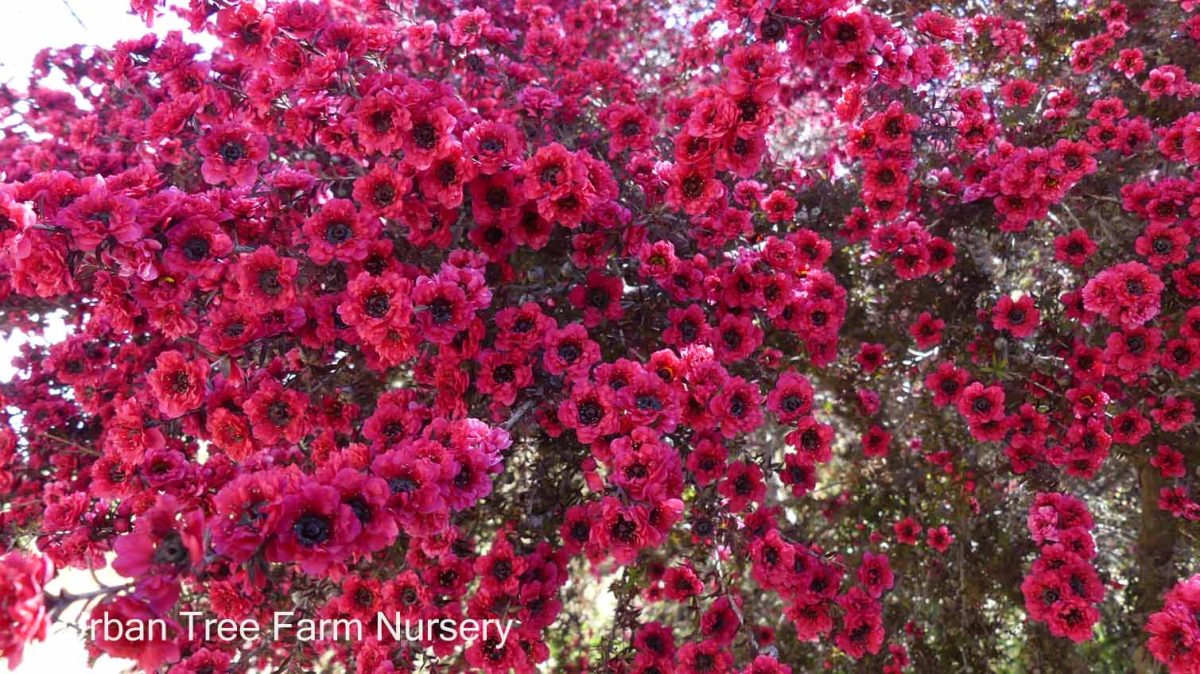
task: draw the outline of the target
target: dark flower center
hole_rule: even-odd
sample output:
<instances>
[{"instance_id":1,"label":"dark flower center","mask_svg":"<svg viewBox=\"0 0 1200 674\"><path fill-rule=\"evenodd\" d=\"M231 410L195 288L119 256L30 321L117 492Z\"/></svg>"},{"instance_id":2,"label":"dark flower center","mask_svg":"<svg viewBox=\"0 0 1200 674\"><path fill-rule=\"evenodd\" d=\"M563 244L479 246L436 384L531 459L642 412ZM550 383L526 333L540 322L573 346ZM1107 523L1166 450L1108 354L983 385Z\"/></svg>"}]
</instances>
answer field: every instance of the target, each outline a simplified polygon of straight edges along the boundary
<instances>
[{"instance_id":1,"label":"dark flower center","mask_svg":"<svg viewBox=\"0 0 1200 674\"><path fill-rule=\"evenodd\" d=\"M602 419L604 415L603 408L595 402L590 401L579 404L578 413L580 424L584 426L593 426L599 423Z\"/></svg>"},{"instance_id":2,"label":"dark flower center","mask_svg":"<svg viewBox=\"0 0 1200 674\"><path fill-rule=\"evenodd\" d=\"M432 124L428 122L422 122L415 125L412 130L412 137L415 144L420 148L426 150L432 149L436 144L436 130Z\"/></svg>"},{"instance_id":3,"label":"dark flower center","mask_svg":"<svg viewBox=\"0 0 1200 674\"><path fill-rule=\"evenodd\" d=\"M370 522L373 518L373 511L362 496L354 496L346 501L347 506L351 508L357 518L361 523L366 524Z\"/></svg>"},{"instance_id":4,"label":"dark flower center","mask_svg":"<svg viewBox=\"0 0 1200 674\"><path fill-rule=\"evenodd\" d=\"M269 405L267 412L267 416L271 423L279 427L286 426L289 422L291 418L291 411L287 403L281 400L277 400Z\"/></svg>"},{"instance_id":5,"label":"dark flower center","mask_svg":"<svg viewBox=\"0 0 1200 674\"><path fill-rule=\"evenodd\" d=\"M260 271L257 277L257 281L259 289L269 296L277 296L282 292L283 288L279 278L279 270L274 268Z\"/></svg>"},{"instance_id":6,"label":"dark flower center","mask_svg":"<svg viewBox=\"0 0 1200 674\"><path fill-rule=\"evenodd\" d=\"M377 319L383 318L388 312L390 308L390 299L388 295L381 290L377 290L366 297L363 307L366 314L371 317Z\"/></svg>"},{"instance_id":7,"label":"dark flower center","mask_svg":"<svg viewBox=\"0 0 1200 674\"><path fill-rule=\"evenodd\" d=\"M331 535L331 526L328 518L322 515L311 513L306 513L297 519L292 529L297 541L301 546L310 548L315 547L329 540Z\"/></svg>"},{"instance_id":8,"label":"dark flower center","mask_svg":"<svg viewBox=\"0 0 1200 674\"><path fill-rule=\"evenodd\" d=\"M557 350L558 356L565 362L569 364L573 363L581 356L581 350L579 346L572 342L567 342L559 346Z\"/></svg>"},{"instance_id":9,"label":"dark flower center","mask_svg":"<svg viewBox=\"0 0 1200 674\"><path fill-rule=\"evenodd\" d=\"M507 383L512 382L515 378L515 374L513 366L510 364L503 364L493 369L493 379L498 383Z\"/></svg>"},{"instance_id":10,"label":"dark flower center","mask_svg":"<svg viewBox=\"0 0 1200 674\"><path fill-rule=\"evenodd\" d=\"M415 491L417 485L414 481L406 477L397 477L389 480L388 483L390 489L393 494L407 494Z\"/></svg>"},{"instance_id":11,"label":"dark flower center","mask_svg":"<svg viewBox=\"0 0 1200 674\"><path fill-rule=\"evenodd\" d=\"M184 255L190 262L198 262L208 257L210 250L210 245L208 239L202 236L195 236L188 239L182 247Z\"/></svg>"},{"instance_id":12,"label":"dark flower center","mask_svg":"<svg viewBox=\"0 0 1200 674\"><path fill-rule=\"evenodd\" d=\"M170 532L159 542L155 549L154 557L154 561L159 564L174 566L180 565L187 561L189 557L189 553L181 538L180 534L176 532Z\"/></svg>"},{"instance_id":13,"label":"dark flower center","mask_svg":"<svg viewBox=\"0 0 1200 674\"><path fill-rule=\"evenodd\" d=\"M611 527L610 531L614 539L626 543L632 542L636 538L637 526L635 522L622 518L618 518Z\"/></svg>"},{"instance_id":14,"label":"dark flower center","mask_svg":"<svg viewBox=\"0 0 1200 674\"><path fill-rule=\"evenodd\" d=\"M333 222L328 224L325 233L325 238L328 243L336 245L346 242L352 236L352 229L347 223L341 222Z\"/></svg>"},{"instance_id":15,"label":"dark flower center","mask_svg":"<svg viewBox=\"0 0 1200 674\"><path fill-rule=\"evenodd\" d=\"M387 206L394 202L396 195L396 190L394 185L390 183L382 183L376 186L372 194L372 198L376 206Z\"/></svg>"},{"instance_id":16,"label":"dark flower center","mask_svg":"<svg viewBox=\"0 0 1200 674\"><path fill-rule=\"evenodd\" d=\"M227 164L231 164L235 163L246 156L245 147L239 142L233 141L229 141L220 146L218 152L222 159Z\"/></svg>"},{"instance_id":17,"label":"dark flower center","mask_svg":"<svg viewBox=\"0 0 1200 674\"><path fill-rule=\"evenodd\" d=\"M589 289L587 296L587 304L598 309L604 309L609 305L611 300L609 295L601 288L596 287Z\"/></svg>"},{"instance_id":18,"label":"dark flower center","mask_svg":"<svg viewBox=\"0 0 1200 674\"><path fill-rule=\"evenodd\" d=\"M453 316L453 308L451 302L444 298L437 298L429 305L429 309L435 324L442 325L452 320Z\"/></svg>"},{"instance_id":19,"label":"dark flower center","mask_svg":"<svg viewBox=\"0 0 1200 674\"><path fill-rule=\"evenodd\" d=\"M391 112L384 110L378 110L371 113L369 117L369 121L373 130L377 133L385 133L391 130L393 126L393 122Z\"/></svg>"},{"instance_id":20,"label":"dark flower center","mask_svg":"<svg viewBox=\"0 0 1200 674\"><path fill-rule=\"evenodd\" d=\"M507 560L499 560L492 566L492 575L498 580L503 581L510 577L513 571L511 562Z\"/></svg>"}]
</instances>

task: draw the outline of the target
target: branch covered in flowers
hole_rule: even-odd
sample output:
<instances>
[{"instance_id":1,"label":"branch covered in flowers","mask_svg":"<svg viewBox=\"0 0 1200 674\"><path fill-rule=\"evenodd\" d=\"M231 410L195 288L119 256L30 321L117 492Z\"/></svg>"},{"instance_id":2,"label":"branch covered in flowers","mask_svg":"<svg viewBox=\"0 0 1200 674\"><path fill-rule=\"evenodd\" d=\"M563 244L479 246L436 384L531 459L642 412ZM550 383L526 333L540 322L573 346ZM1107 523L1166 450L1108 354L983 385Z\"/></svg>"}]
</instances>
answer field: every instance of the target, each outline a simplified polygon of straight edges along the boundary
<instances>
[{"instance_id":1,"label":"branch covered in flowers","mask_svg":"<svg viewBox=\"0 0 1200 674\"><path fill-rule=\"evenodd\" d=\"M0 653L13 662L70 605L83 602L92 620L169 625L152 640L89 635L89 651L134 660L142 671L187 674L311 668L361 673L426 671L777 674L806 671L1151 671L1200 672L1195 590L1200 342L1200 82L1200 8L1193 2L929 2L568 0L533 2L132 0L147 21L175 12L192 32L41 52L27 87L0 87L0 323L26 336L0 410ZM184 629L187 614L265 622L282 610L310 619L515 620L506 638L420 638L210 640ZM87 597L44 592L54 569L110 566L129 581ZM211 53L192 43L200 32L216 41Z\"/></svg>"}]
</instances>

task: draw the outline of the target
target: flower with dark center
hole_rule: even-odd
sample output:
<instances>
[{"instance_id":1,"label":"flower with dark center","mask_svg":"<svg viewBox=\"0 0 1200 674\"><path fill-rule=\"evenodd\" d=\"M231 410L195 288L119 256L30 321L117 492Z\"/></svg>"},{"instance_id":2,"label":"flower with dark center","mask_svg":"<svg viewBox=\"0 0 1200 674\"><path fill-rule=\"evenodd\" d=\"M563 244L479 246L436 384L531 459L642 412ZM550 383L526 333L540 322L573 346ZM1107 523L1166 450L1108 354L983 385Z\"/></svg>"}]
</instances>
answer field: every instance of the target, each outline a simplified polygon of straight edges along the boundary
<instances>
[{"instance_id":1,"label":"flower with dark center","mask_svg":"<svg viewBox=\"0 0 1200 674\"><path fill-rule=\"evenodd\" d=\"M735 395L730 402L730 412L735 418L739 418L743 417L746 411L746 402L741 395Z\"/></svg>"},{"instance_id":2,"label":"flower with dark center","mask_svg":"<svg viewBox=\"0 0 1200 674\"><path fill-rule=\"evenodd\" d=\"M563 167L555 164L544 167L539 176L539 180L543 183L552 185L557 183L563 171Z\"/></svg>"},{"instance_id":3,"label":"flower with dark center","mask_svg":"<svg viewBox=\"0 0 1200 674\"><path fill-rule=\"evenodd\" d=\"M786 36L786 26L782 21L775 17L767 17L760 25L760 35L765 42L776 42L782 39Z\"/></svg>"},{"instance_id":4,"label":"flower with dark center","mask_svg":"<svg viewBox=\"0 0 1200 674\"><path fill-rule=\"evenodd\" d=\"M499 185L495 185L488 188L485 194L485 202L492 208L498 210L509 207L511 201L510 194L508 190Z\"/></svg>"},{"instance_id":5,"label":"flower with dark center","mask_svg":"<svg viewBox=\"0 0 1200 674\"><path fill-rule=\"evenodd\" d=\"M407 606L410 606L416 603L418 599L418 594L415 588L407 585L400 594L400 598L402 603Z\"/></svg>"},{"instance_id":6,"label":"flower with dark center","mask_svg":"<svg viewBox=\"0 0 1200 674\"><path fill-rule=\"evenodd\" d=\"M802 433L800 438L801 446L807 450L814 450L819 446L820 440L818 432L811 428L809 428Z\"/></svg>"},{"instance_id":7,"label":"flower with dark center","mask_svg":"<svg viewBox=\"0 0 1200 674\"><path fill-rule=\"evenodd\" d=\"M192 387L191 381L186 371L178 371L171 374L171 388L173 392L181 394L190 391Z\"/></svg>"},{"instance_id":8,"label":"flower with dark center","mask_svg":"<svg viewBox=\"0 0 1200 674\"><path fill-rule=\"evenodd\" d=\"M734 490L737 495L742 496L747 496L753 491L753 482L747 474L743 473L734 480Z\"/></svg>"},{"instance_id":9,"label":"flower with dark center","mask_svg":"<svg viewBox=\"0 0 1200 674\"><path fill-rule=\"evenodd\" d=\"M703 194L704 186L704 180L702 176L694 174L684 179L681 185L681 191L685 198L689 199L695 199L699 197Z\"/></svg>"}]
</instances>

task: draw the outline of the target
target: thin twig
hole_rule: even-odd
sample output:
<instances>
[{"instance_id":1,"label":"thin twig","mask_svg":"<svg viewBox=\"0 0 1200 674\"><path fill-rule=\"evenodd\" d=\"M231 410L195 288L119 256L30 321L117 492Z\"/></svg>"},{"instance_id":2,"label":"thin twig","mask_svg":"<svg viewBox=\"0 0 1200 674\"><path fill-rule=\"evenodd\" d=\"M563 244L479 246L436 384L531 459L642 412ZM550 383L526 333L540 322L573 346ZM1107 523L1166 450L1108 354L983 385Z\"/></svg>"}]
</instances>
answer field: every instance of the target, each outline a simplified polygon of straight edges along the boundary
<instances>
[{"instance_id":1,"label":"thin twig","mask_svg":"<svg viewBox=\"0 0 1200 674\"><path fill-rule=\"evenodd\" d=\"M63 5L67 8L68 11L78 24L83 28L90 31L78 15L70 4L68 0L62 0Z\"/></svg>"}]
</instances>

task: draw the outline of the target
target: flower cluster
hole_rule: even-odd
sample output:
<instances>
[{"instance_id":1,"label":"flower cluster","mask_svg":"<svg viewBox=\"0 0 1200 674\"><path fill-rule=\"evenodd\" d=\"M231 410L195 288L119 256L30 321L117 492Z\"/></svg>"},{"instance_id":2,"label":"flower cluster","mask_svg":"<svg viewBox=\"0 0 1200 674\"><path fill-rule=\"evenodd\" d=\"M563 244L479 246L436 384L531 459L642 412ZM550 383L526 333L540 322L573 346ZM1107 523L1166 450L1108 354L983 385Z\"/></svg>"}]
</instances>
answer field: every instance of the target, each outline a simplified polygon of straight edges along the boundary
<instances>
[{"instance_id":1,"label":"flower cluster","mask_svg":"<svg viewBox=\"0 0 1200 674\"><path fill-rule=\"evenodd\" d=\"M1200 609L1200 574L1180 582L1166 593L1161 610L1149 616L1145 629L1149 634L1149 650L1158 661L1168 666L1171 672L1185 673L1200 671L1200 620L1196 617Z\"/></svg>"},{"instance_id":2,"label":"flower cluster","mask_svg":"<svg viewBox=\"0 0 1200 674\"><path fill-rule=\"evenodd\" d=\"M1091 532L1095 522L1083 503L1071 496L1057 493L1039 493L1029 511L1028 520L1029 533L1040 549L1039 557L1032 565L1021 586L1027 613L1032 620L1046 623L1053 635L1081 642L1091 638L1093 626L1100 618L1095 606L1104 599L1104 586L1090 561L1096 557L1096 544Z\"/></svg>"}]
</instances>

